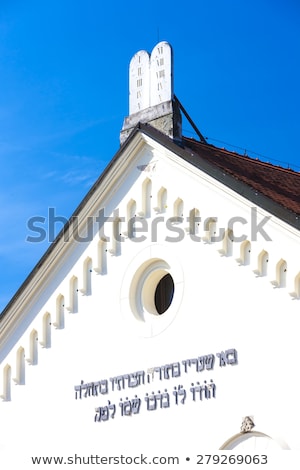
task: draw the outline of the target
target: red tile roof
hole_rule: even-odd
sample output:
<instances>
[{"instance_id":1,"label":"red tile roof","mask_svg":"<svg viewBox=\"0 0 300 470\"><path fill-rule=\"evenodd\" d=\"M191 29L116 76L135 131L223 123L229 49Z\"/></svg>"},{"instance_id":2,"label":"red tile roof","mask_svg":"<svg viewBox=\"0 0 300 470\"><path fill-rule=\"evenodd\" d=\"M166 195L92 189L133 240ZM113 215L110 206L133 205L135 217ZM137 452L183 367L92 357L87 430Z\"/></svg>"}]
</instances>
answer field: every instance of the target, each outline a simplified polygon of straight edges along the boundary
<instances>
[{"instance_id":1,"label":"red tile roof","mask_svg":"<svg viewBox=\"0 0 300 470\"><path fill-rule=\"evenodd\" d=\"M278 166L232 152L224 149L218 148L208 144L202 143L190 138L183 137L183 145L186 150L190 150L197 154L225 173L244 183L257 192L265 196L289 211L290 211L300 216L300 173L290 169L286 169Z\"/></svg>"}]
</instances>

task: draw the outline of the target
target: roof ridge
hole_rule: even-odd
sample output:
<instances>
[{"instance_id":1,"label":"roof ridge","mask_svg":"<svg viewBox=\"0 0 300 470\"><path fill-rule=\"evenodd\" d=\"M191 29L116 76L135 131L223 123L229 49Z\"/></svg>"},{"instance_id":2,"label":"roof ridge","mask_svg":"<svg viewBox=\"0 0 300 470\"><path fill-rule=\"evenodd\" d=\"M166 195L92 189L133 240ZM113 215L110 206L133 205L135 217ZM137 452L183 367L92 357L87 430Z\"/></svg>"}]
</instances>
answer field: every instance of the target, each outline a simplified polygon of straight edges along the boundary
<instances>
[{"instance_id":1,"label":"roof ridge","mask_svg":"<svg viewBox=\"0 0 300 470\"><path fill-rule=\"evenodd\" d=\"M251 162L259 165L289 173L298 176L300 176L300 172L297 171L290 168L285 168L279 165L273 165L275 164L269 162L265 162L256 157L257 158L254 158L248 155L243 155L237 152L229 150L228 149L215 146L212 144L206 144L196 140L192 138L183 136L183 140L199 145L204 146L209 149L209 148L223 152L231 156L245 160L246 159Z\"/></svg>"}]
</instances>

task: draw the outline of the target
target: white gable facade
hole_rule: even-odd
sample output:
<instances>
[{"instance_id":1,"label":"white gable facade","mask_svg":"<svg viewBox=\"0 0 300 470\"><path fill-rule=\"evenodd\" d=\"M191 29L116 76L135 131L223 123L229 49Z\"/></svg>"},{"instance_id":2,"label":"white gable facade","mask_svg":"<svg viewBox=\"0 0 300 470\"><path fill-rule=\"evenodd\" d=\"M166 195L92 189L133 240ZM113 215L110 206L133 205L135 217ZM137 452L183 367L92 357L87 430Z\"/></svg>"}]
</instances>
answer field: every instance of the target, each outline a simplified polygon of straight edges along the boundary
<instances>
[{"instance_id":1,"label":"white gable facade","mask_svg":"<svg viewBox=\"0 0 300 470\"><path fill-rule=\"evenodd\" d=\"M0 324L0 392L2 399L0 406L1 425L0 456L29 465L31 456L62 456L66 459L93 455L116 456L179 456L184 469L202 452L224 449L247 450L262 454L268 449L300 449L298 426L299 414L297 386L300 288L299 231L254 204L180 156L172 146L166 146L149 131L143 128L134 132L87 196L68 225L3 314Z\"/></svg>"}]
</instances>

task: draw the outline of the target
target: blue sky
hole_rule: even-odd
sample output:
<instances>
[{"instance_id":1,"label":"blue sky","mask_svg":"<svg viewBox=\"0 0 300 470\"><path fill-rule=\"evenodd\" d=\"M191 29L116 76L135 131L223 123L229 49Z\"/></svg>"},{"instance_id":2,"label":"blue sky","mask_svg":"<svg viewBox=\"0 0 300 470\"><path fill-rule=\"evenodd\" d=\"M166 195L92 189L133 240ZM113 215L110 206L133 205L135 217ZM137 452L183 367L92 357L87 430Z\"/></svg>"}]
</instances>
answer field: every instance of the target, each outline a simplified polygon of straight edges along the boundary
<instances>
[{"instance_id":1,"label":"blue sky","mask_svg":"<svg viewBox=\"0 0 300 470\"><path fill-rule=\"evenodd\" d=\"M181 2L154 0L150 2L83 0L0 0L0 7L0 306L2 310L47 248L47 243L28 243L25 238L31 234L27 227L28 218L35 216L47 217L49 207L54 207L57 215L68 218L119 147L119 134L124 117L128 114L128 66L131 58L140 48L150 51L158 41L165 40L173 46L175 93L203 134L212 144L231 149L285 166L289 164L300 172L300 159L298 143L300 127L300 6L299 0L196 0ZM190 127L183 125L184 135L193 136Z\"/></svg>"}]
</instances>

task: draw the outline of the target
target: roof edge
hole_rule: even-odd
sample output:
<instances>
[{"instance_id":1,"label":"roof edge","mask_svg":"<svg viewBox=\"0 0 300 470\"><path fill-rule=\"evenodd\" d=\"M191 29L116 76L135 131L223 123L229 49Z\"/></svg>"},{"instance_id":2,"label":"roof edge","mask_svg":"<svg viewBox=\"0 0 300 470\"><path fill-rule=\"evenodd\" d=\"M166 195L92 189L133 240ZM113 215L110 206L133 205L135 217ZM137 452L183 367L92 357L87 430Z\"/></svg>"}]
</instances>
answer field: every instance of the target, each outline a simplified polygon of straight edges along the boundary
<instances>
[{"instance_id":1,"label":"roof edge","mask_svg":"<svg viewBox=\"0 0 300 470\"><path fill-rule=\"evenodd\" d=\"M169 138L147 124L140 124L140 128L144 133L158 142L164 145L170 150L176 153L184 159L207 174L239 194L255 204L266 210L286 223L296 229L300 231L300 214L290 210L243 182L237 179L230 174L217 167L212 163L191 149L188 150L184 145L184 140L178 142ZM224 150L211 144L197 141L198 145L223 152Z\"/></svg>"}]
</instances>

